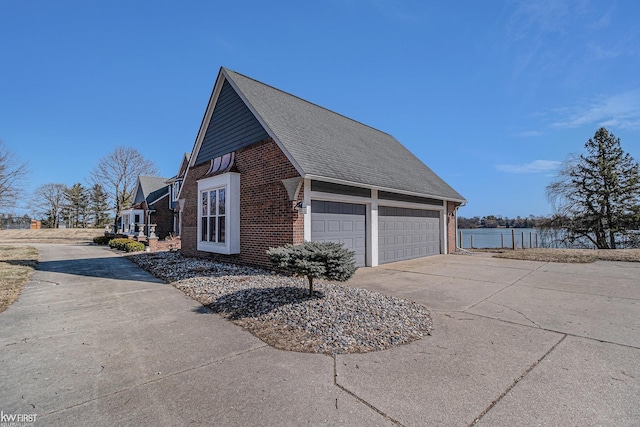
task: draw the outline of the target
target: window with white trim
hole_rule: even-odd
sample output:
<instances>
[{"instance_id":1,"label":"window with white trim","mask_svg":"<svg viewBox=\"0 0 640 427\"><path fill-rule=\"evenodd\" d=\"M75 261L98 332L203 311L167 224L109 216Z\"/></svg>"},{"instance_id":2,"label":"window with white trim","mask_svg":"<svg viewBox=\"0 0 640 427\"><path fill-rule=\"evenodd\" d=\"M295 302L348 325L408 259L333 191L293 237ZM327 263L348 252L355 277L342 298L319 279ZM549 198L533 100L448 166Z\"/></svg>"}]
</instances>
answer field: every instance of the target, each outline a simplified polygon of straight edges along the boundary
<instances>
[{"instance_id":1,"label":"window with white trim","mask_svg":"<svg viewBox=\"0 0 640 427\"><path fill-rule=\"evenodd\" d=\"M201 202L201 214L200 241L204 242L219 243L224 243L226 239L226 187L202 191L200 194Z\"/></svg>"},{"instance_id":2,"label":"window with white trim","mask_svg":"<svg viewBox=\"0 0 640 427\"><path fill-rule=\"evenodd\" d=\"M172 185L172 201L175 202L178 200L178 196L180 189L181 181L179 180L177 181L175 181Z\"/></svg>"},{"instance_id":3,"label":"window with white trim","mask_svg":"<svg viewBox=\"0 0 640 427\"><path fill-rule=\"evenodd\" d=\"M224 174L198 180L198 224L197 229L198 237L197 249L201 251L225 254L236 254L240 252L240 173L229 172Z\"/></svg>"}]
</instances>

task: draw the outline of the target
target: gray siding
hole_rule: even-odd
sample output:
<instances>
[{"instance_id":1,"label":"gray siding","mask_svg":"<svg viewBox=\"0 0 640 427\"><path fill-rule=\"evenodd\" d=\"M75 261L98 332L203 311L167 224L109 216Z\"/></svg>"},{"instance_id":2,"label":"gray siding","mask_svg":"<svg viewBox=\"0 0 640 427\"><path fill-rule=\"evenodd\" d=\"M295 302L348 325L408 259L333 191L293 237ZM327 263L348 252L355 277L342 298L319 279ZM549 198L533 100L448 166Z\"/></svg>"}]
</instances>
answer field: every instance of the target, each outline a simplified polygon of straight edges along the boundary
<instances>
[{"instance_id":1,"label":"gray siding","mask_svg":"<svg viewBox=\"0 0 640 427\"><path fill-rule=\"evenodd\" d=\"M314 191L329 193L363 197L370 198L371 196L371 190L369 189L345 185L326 182L313 180L311 182L311 190Z\"/></svg>"},{"instance_id":2,"label":"gray siding","mask_svg":"<svg viewBox=\"0 0 640 427\"><path fill-rule=\"evenodd\" d=\"M378 193L378 198L380 199L405 202L436 205L439 206L443 206L443 200L440 200L431 198L402 194L394 193L380 190Z\"/></svg>"},{"instance_id":3,"label":"gray siding","mask_svg":"<svg viewBox=\"0 0 640 427\"><path fill-rule=\"evenodd\" d=\"M196 165L268 138L268 134L228 82L226 80L222 87L195 163Z\"/></svg>"}]
</instances>

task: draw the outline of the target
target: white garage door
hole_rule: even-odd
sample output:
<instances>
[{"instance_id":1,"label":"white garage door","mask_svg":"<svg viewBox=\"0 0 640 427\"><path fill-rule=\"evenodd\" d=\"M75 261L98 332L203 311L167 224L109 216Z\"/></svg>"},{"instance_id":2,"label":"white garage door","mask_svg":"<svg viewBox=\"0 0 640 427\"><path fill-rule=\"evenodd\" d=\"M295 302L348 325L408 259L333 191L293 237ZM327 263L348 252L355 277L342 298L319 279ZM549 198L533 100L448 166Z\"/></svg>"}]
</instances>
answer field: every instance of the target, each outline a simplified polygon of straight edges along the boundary
<instances>
[{"instance_id":1,"label":"white garage door","mask_svg":"<svg viewBox=\"0 0 640 427\"><path fill-rule=\"evenodd\" d=\"M341 243L348 249L355 252L355 260L357 266L365 266L366 262L366 237L365 216L366 210L365 205L314 200L311 203L311 218L312 226L311 240L322 242L327 241Z\"/></svg>"},{"instance_id":2,"label":"white garage door","mask_svg":"<svg viewBox=\"0 0 640 427\"><path fill-rule=\"evenodd\" d=\"M379 207L379 226L379 264L416 258L440 253L440 216L438 211L390 207Z\"/></svg>"}]
</instances>

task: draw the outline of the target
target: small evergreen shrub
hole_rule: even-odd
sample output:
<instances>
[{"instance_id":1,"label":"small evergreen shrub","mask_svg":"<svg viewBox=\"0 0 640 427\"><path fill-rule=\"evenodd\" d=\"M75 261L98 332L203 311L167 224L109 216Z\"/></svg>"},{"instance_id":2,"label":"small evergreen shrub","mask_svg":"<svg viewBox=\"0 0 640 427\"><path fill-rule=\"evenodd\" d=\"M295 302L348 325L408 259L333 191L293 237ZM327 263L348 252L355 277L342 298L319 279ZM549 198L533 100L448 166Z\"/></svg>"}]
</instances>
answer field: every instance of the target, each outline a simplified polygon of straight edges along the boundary
<instances>
[{"instance_id":1,"label":"small evergreen shrub","mask_svg":"<svg viewBox=\"0 0 640 427\"><path fill-rule=\"evenodd\" d=\"M133 252L144 251L146 247L143 243L135 241L129 241L125 246L125 251L128 252Z\"/></svg>"},{"instance_id":2,"label":"small evergreen shrub","mask_svg":"<svg viewBox=\"0 0 640 427\"><path fill-rule=\"evenodd\" d=\"M144 251L146 246L142 243L126 238L118 238L116 239L112 239L109 243L109 247L115 249L127 252L131 252Z\"/></svg>"},{"instance_id":3,"label":"small evergreen shrub","mask_svg":"<svg viewBox=\"0 0 640 427\"><path fill-rule=\"evenodd\" d=\"M298 276L306 276L309 283L309 295L313 296L313 279L315 278L339 281L345 281L352 277L356 270L354 252L344 248L342 244L330 242L306 242L299 245L287 245L267 250L267 255L275 268L286 271Z\"/></svg>"},{"instance_id":4,"label":"small evergreen shrub","mask_svg":"<svg viewBox=\"0 0 640 427\"><path fill-rule=\"evenodd\" d=\"M101 245L105 245L109 244L110 240L114 239L113 238L109 236L104 235L102 236L98 236L93 238L93 242L96 244Z\"/></svg>"}]
</instances>

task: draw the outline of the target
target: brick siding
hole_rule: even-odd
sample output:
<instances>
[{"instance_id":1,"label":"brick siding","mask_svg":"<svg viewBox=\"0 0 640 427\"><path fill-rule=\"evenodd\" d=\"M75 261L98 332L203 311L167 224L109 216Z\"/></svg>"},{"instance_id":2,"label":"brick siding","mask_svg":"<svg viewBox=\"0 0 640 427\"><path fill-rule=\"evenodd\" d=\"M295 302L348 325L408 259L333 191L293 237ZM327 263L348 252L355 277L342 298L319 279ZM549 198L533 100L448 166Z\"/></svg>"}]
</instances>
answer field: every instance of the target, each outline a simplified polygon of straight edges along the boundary
<instances>
[{"instance_id":1,"label":"brick siding","mask_svg":"<svg viewBox=\"0 0 640 427\"><path fill-rule=\"evenodd\" d=\"M150 206L151 210L156 210L150 216L150 224L157 224L155 232L156 236L160 239L166 238L170 232L173 232L174 215L173 211L169 209L167 196L159 200ZM146 233L149 229L144 229Z\"/></svg>"},{"instance_id":2,"label":"brick siding","mask_svg":"<svg viewBox=\"0 0 640 427\"><path fill-rule=\"evenodd\" d=\"M280 180L300 176L296 170L273 140L269 138L238 151L235 156L235 163L240 176L240 253L235 255L226 255L214 254L197 250L197 223L198 219L197 206L199 197L196 181L205 174L209 167L209 162L190 168L180 196L186 200L183 213L182 253L187 256L211 257L217 259L245 264L270 265L265 252L269 248L291 243L303 243L303 215L294 209L295 202L289 201L287 191ZM302 190L297 200L302 200Z\"/></svg>"},{"instance_id":3,"label":"brick siding","mask_svg":"<svg viewBox=\"0 0 640 427\"><path fill-rule=\"evenodd\" d=\"M460 204L448 201L447 204L447 252L451 254L456 251L456 208Z\"/></svg>"}]
</instances>

